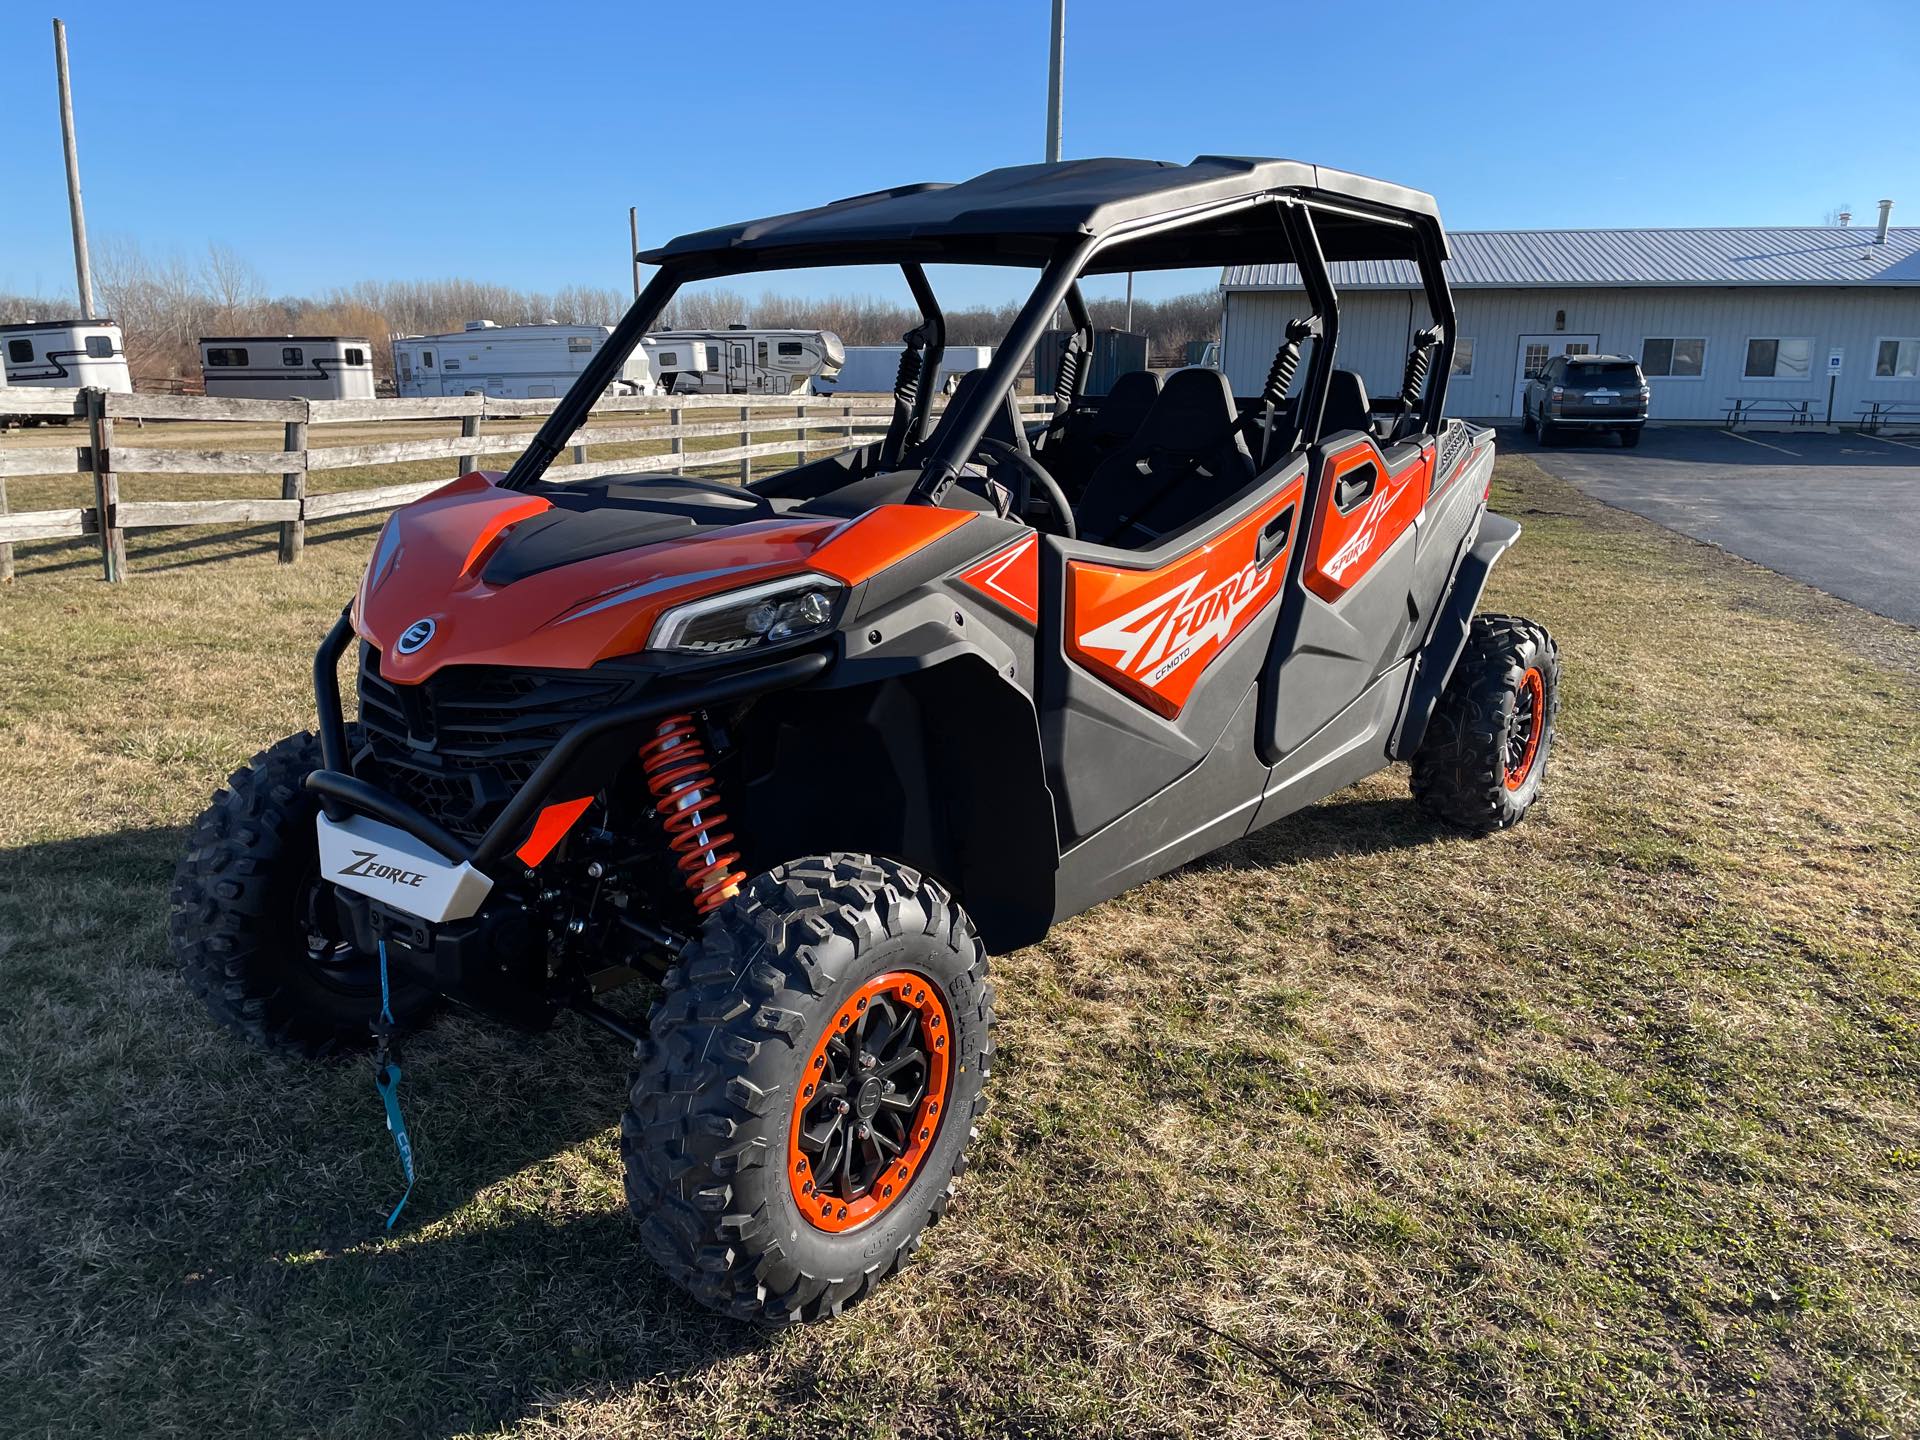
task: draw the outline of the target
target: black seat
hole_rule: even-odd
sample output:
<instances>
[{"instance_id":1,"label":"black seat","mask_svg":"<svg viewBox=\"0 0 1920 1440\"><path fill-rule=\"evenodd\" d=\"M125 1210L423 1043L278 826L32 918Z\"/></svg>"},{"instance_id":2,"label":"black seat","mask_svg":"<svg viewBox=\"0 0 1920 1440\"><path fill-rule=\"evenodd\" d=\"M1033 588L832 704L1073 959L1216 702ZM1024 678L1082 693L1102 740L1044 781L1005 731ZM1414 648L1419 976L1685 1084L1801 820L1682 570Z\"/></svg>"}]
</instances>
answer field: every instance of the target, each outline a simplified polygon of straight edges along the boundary
<instances>
[{"instance_id":1,"label":"black seat","mask_svg":"<svg viewBox=\"0 0 1920 1440\"><path fill-rule=\"evenodd\" d=\"M1372 434L1372 410L1363 380L1357 373L1336 368L1331 374L1321 433L1326 436L1345 430L1356 430L1366 434Z\"/></svg>"},{"instance_id":2,"label":"black seat","mask_svg":"<svg viewBox=\"0 0 1920 1440\"><path fill-rule=\"evenodd\" d=\"M1098 464L1075 510L1081 537L1131 549L1150 544L1187 523L1252 482L1255 473L1251 455L1237 425L1233 398L1226 377L1216 370L1196 368L1178 371L1168 378L1135 435Z\"/></svg>"},{"instance_id":3,"label":"black seat","mask_svg":"<svg viewBox=\"0 0 1920 1440\"><path fill-rule=\"evenodd\" d=\"M1041 459L1070 496L1082 491L1101 460L1135 436L1161 392L1161 378L1158 372L1146 370L1122 372L1105 395L1094 398L1087 410L1068 416L1040 453Z\"/></svg>"}]
</instances>

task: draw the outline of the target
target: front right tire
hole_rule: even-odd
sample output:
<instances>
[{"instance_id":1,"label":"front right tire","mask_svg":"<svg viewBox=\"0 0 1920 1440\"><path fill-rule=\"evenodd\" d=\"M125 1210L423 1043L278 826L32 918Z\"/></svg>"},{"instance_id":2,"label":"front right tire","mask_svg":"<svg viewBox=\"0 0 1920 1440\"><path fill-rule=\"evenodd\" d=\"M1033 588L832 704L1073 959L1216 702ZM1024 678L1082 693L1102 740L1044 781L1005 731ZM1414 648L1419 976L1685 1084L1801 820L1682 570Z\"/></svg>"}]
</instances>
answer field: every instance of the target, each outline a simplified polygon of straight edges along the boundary
<instances>
[{"instance_id":1,"label":"front right tire","mask_svg":"<svg viewBox=\"0 0 1920 1440\"><path fill-rule=\"evenodd\" d=\"M1539 797L1556 734L1560 670L1557 647L1545 627L1517 616L1478 615L1412 762L1412 795L1422 809L1457 827L1485 835L1518 824Z\"/></svg>"},{"instance_id":2,"label":"front right tire","mask_svg":"<svg viewBox=\"0 0 1920 1440\"><path fill-rule=\"evenodd\" d=\"M837 1316L902 1267L948 1208L980 1113L992 1057L993 999L984 949L967 915L939 882L897 861L854 854L831 854L790 862L756 878L716 911L666 980L638 1058L621 1131L627 1195L645 1249L668 1276L710 1309L770 1327Z\"/></svg>"}]
</instances>

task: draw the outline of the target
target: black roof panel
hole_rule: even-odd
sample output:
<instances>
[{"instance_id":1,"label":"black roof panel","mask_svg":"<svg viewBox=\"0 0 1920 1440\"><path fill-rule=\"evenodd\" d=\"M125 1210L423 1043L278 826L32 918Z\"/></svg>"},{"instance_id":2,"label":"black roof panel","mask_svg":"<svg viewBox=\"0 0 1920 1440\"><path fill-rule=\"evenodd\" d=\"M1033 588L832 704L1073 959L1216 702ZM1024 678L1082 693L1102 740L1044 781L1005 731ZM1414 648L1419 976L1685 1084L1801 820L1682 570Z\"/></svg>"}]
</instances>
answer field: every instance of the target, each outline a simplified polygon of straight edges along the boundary
<instances>
[{"instance_id":1,"label":"black roof panel","mask_svg":"<svg viewBox=\"0 0 1920 1440\"><path fill-rule=\"evenodd\" d=\"M1127 226L1280 191L1359 208L1382 218L1439 223L1434 200L1423 192L1291 160L1201 156L1187 165L1116 157L999 168L959 184L918 184L843 199L816 208L718 227L682 236L638 256L646 263L682 262L735 270L920 258L957 263L1036 264L1048 259L1061 242L1079 236L1106 236ZM1093 269L1149 268L1226 263L1230 254L1273 259L1278 227L1243 217L1183 230L1177 244L1155 245L1151 237L1117 242ZM1329 259L1373 258L1372 252L1409 253L1381 238L1340 240L1350 232L1379 232L1381 226L1321 224Z\"/></svg>"}]
</instances>

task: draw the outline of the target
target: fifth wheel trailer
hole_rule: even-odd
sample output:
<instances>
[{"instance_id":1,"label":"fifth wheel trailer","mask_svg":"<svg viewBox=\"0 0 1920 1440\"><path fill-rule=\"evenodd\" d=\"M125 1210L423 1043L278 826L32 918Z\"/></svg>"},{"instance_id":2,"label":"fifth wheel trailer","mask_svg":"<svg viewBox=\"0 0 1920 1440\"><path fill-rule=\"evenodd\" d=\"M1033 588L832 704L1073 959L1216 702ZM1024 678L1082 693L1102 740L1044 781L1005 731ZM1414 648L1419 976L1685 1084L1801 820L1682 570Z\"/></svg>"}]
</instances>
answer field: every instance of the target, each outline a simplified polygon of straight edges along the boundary
<instances>
[{"instance_id":1,"label":"fifth wheel trailer","mask_svg":"<svg viewBox=\"0 0 1920 1440\"><path fill-rule=\"evenodd\" d=\"M838 375L847 357L839 335L825 330L763 329L734 326L724 330L671 329L649 333L647 343L656 350L670 342L701 342L706 348L706 367L701 370L681 369L673 386L673 393L744 393L781 395L807 393L813 381Z\"/></svg>"},{"instance_id":2,"label":"fifth wheel trailer","mask_svg":"<svg viewBox=\"0 0 1920 1440\"><path fill-rule=\"evenodd\" d=\"M842 392L890 392L894 387L903 345L849 346L845 348L845 361L835 378L816 377L813 383L816 393L827 394ZM944 350L935 381L937 392L943 392L961 375L990 365L994 352L991 346L949 346Z\"/></svg>"},{"instance_id":3,"label":"fifth wheel trailer","mask_svg":"<svg viewBox=\"0 0 1920 1440\"><path fill-rule=\"evenodd\" d=\"M458 396L475 389L495 397L524 399L553 398L564 392L605 342L613 327L596 324L538 324L501 326L489 321L470 321L461 332L427 336L397 337L392 341L397 394L403 397ZM658 392L644 348L636 347L613 387L630 394L652 394Z\"/></svg>"}]
</instances>

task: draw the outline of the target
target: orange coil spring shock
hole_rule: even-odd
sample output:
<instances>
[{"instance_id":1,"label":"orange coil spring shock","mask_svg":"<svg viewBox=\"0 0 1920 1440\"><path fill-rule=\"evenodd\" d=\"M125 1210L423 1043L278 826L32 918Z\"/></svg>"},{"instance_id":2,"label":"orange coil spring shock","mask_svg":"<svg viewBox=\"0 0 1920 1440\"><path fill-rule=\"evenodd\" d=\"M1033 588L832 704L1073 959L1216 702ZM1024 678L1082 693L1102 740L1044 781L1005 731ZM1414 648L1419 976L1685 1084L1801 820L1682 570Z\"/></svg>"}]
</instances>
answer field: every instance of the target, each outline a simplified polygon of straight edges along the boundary
<instances>
[{"instance_id":1,"label":"orange coil spring shock","mask_svg":"<svg viewBox=\"0 0 1920 1440\"><path fill-rule=\"evenodd\" d=\"M664 719L639 752L644 776L681 875L698 913L705 916L735 894L747 876L735 868L740 860L717 792L702 732L692 714L681 714Z\"/></svg>"}]
</instances>

